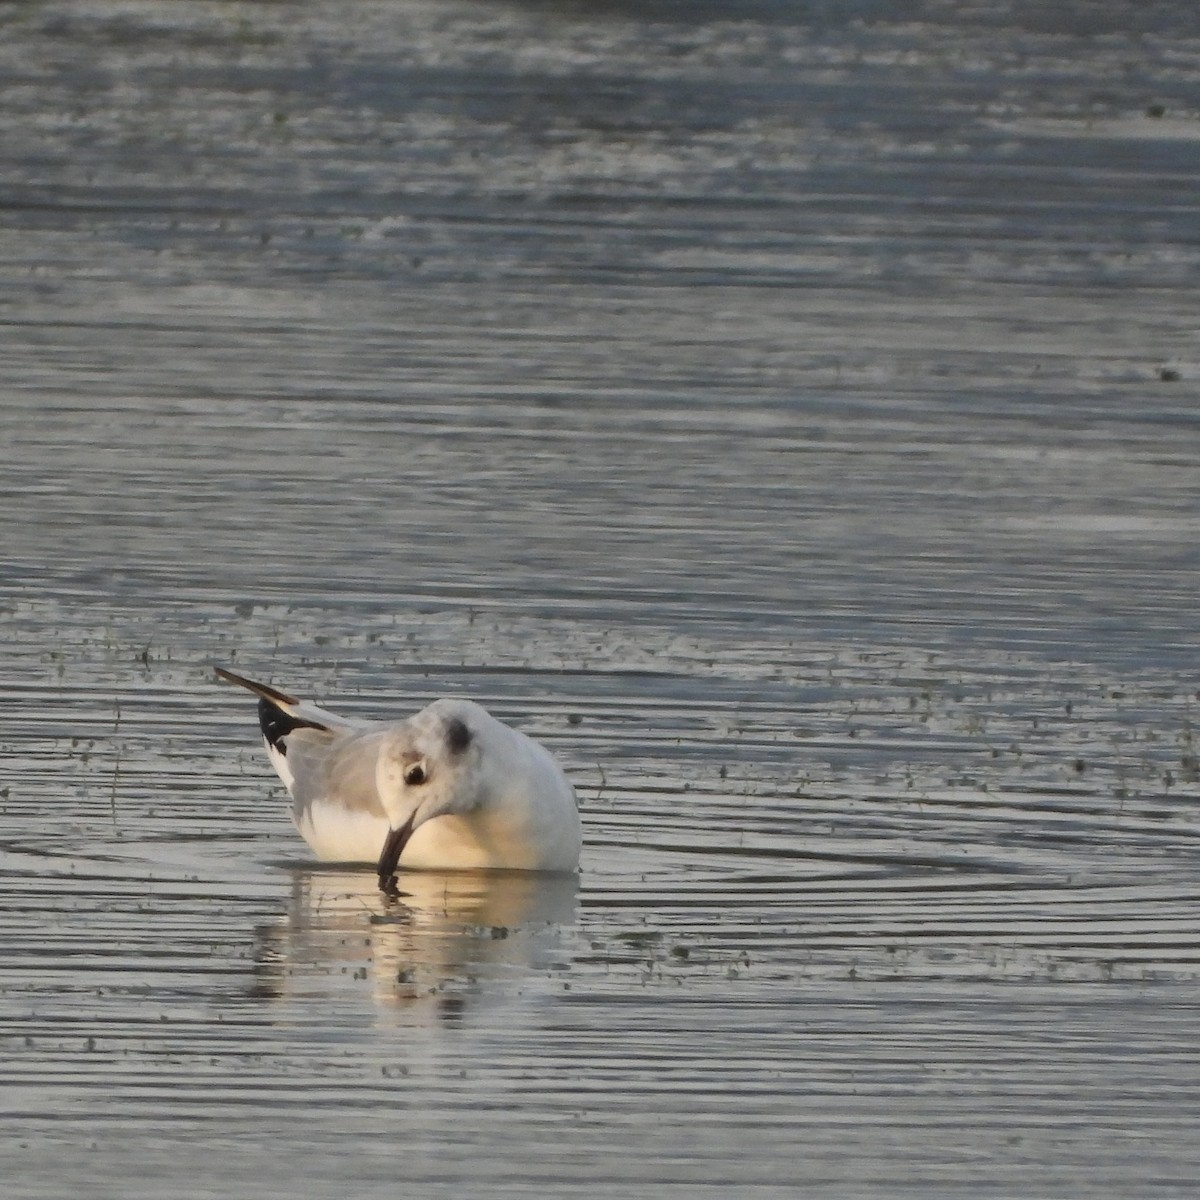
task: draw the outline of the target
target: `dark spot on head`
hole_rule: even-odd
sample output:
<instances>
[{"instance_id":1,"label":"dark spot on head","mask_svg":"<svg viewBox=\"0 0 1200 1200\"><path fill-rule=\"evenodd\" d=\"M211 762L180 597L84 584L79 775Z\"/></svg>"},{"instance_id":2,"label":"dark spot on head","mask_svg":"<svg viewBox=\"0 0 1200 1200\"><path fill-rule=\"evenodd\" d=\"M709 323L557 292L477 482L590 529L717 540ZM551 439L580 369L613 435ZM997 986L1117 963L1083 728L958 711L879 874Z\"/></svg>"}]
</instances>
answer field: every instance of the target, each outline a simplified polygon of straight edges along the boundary
<instances>
[{"instance_id":1,"label":"dark spot on head","mask_svg":"<svg viewBox=\"0 0 1200 1200\"><path fill-rule=\"evenodd\" d=\"M409 765L405 768L403 776L406 786L418 786L426 782L427 776L424 764L417 762Z\"/></svg>"},{"instance_id":2,"label":"dark spot on head","mask_svg":"<svg viewBox=\"0 0 1200 1200\"><path fill-rule=\"evenodd\" d=\"M466 750L470 743L472 735L470 729L460 718L454 717L447 722L445 733L447 746L450 752L455 755L460 754Z\"/></svg>"}]
</instances>

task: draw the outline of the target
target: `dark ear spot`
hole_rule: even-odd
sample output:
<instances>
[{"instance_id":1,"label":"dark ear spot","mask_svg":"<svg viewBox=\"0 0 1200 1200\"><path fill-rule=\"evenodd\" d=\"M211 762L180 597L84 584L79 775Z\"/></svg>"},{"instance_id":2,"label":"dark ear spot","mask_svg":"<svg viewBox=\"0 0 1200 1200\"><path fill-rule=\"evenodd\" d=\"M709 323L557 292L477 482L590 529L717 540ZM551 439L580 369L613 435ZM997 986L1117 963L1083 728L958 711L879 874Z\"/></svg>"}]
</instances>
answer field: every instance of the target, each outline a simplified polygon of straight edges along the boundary
<instances>
[{"instance_id":1,"label":"dark ear spot","mask_svg":"<svg viewBox=\"0 0 1200 1200\"><path fill-rule=\"evenodd\" d=\"M465 751L469 745L472 737L470 729L460 718L455 717L450 719L446 724L446 729L445 733L447 746L452 755L458 755Z\"/></svg>"}]
</instances>

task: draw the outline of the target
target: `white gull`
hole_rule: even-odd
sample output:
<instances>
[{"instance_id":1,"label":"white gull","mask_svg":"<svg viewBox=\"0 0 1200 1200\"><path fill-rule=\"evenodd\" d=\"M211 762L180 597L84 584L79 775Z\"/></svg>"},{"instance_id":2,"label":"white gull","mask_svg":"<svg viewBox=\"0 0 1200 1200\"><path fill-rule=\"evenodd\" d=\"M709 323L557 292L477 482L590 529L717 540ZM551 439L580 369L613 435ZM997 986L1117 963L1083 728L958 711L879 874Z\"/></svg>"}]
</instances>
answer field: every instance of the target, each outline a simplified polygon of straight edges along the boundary
<instances>
[{"instance_id":1,"label":"white gull","mask_svg":"<svg viewBox=\"0 0 1200 1200\"><path fill-rule=\"evenodd\" d=\"M342 718L314 704L216 666L218 676L248 689L259 697L259 718L269 758L292 796L292 822L319 858L326 861L377 863L381 888L394 893L396 867L419 869L509 869L570 872L578 870L582 831L573 788L550 753L538 743L494 718L481 705L465 699L439 699L404 721L379 723Z\"/></svg>"}]
</instances>

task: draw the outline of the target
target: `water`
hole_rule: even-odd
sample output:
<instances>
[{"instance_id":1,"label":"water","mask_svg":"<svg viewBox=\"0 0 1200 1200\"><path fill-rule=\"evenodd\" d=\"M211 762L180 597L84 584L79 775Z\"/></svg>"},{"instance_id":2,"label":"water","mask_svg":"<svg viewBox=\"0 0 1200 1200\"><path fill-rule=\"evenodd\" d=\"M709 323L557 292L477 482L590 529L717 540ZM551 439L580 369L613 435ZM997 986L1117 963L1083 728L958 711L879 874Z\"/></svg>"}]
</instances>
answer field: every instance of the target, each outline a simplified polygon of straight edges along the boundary
<instances>
[{"instance_id":1,"label":"water","mask_svg":"<svg viewBox=\"0 0 1200 1200\"><path fill-rule=\"evenodd\" d=\"M0 265L4 680L0 797L0 1162L12 1197L463 1194L953 1196L1189 1196L1198 1172L1200 900L1195 599L1200 581L1195 302L1199 44L1189 6L702 3L320 3L304 5L34 3L0 13L4 186ZM369 873L313 865L257 745L252 705L210 675L225 662L359 715L402 714L437 694L469 694L555 748L582 796L587 842L579 885L525 879L417 878L389 909Z\"/></svg>"}]
</instances>

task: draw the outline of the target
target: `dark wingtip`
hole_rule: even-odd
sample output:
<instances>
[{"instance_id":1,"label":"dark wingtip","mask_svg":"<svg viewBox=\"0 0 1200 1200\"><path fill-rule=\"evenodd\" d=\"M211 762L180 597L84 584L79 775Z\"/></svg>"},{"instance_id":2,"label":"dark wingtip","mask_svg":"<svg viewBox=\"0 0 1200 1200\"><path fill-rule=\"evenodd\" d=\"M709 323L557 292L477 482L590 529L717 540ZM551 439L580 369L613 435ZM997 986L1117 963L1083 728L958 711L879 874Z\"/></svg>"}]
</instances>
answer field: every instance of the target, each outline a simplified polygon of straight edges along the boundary
<instances>
[{"instance_id":1,"label":"dark wingtip","mask_svg":"<svg viewBox=\"0 0 1200 1200\"><path fill-rule=\"evenodd\" d=\"M286 755L286 749L281 740L297 728L308 728L326 731L327 727L315 722L294 717L264 696L258 702L258 712L262 733L271 747Z\"/></svg>"},{"instance_id":2,"label":"dark wingtip","mask_svg":"<svg viewBox=\"0 0 1200 1200\"><path fill-rule=\"evenodd\" d=\"M220 678L248 689L261 697L276 701L281 704L294 705L300 703L297 698L269 686L237 674L213 663L214 671Z\"/></svg>"}]
</instances>

